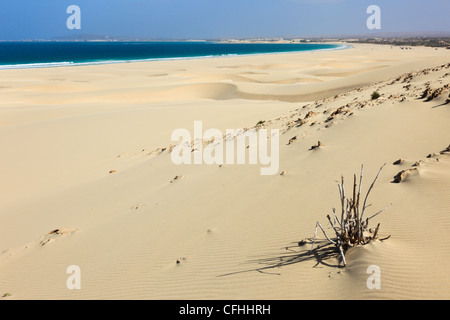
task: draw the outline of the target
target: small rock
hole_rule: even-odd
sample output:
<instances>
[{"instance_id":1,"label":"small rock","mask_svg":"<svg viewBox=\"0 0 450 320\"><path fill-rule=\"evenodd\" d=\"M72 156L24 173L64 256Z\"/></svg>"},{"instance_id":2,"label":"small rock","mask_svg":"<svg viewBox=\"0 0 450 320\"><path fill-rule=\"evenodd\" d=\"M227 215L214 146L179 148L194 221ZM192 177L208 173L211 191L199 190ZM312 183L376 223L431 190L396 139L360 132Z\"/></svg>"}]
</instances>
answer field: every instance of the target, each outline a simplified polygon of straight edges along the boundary
<instances>
[{"instance_id":1,"label":"small rock","mask_svg":"<svg viewBox=\"0 0 450 320\"><path fill-rule=\"evenodd\" d=\"M288 145L289 145L296 141L297 140L297 136L295 136L289 140Z\"/></svg>"},{"instance_id":2,"label":"small rock","mask_svg":"<svg viewBox=\"0 0 450 320\"><path fill-rule=\"evenodd\" d=\"M349 109L348 111L347 106L343 106L339 108L330 115L333 116L337 116L335 115L345 114L349 112Z\"/></svg>"},{"instance_id":3,"label":"small rock","mask_svg":"<svg viewBox=\"0 0 450 320\"><path fill-rule=\"evenodd\" d=\"M173 183L178 180L181 179L182 176L178 176L178 175L174 177L173 180L170 181L170 183Z\"/></svg>"},{"instance_id":4,"label":"small rock","mask_svg":"<svg viewBox=\"0 0 450 320\"><path fill-rule=\"evenodd\" d=\"M299 127L305 124L306 122L307 124L307 121L303 119L299 118L295 121L297 123L297 127Z\"/></svg>"},{"instance_id":5,"label":"small rock","mask_svg":"<svg viewBox=\"0 0 450 320\"><path fill-rule=\"evenodd\" d=\"M49 235L54 234L58 235L63 233L60 229L56 229L48 233Z\"/></svg>"},{"instance_id":6,"label":"small rock","mask_svg":"<svg viewBox=\"0 0 450 320\"><path fill-rule=\"evenodd\" d=\"M417 168L412 168L414 169L410 169L404 170L398 173L394 178L393 183L399 183L403 181L413 172L417 172Z\"/></svg>"},{"instance_id":7,"label":"small rock","mask_svg":"<svg viewBox=\"0 0 450 320\"><path fill-rule=\"evenodd\" d=\"M421 99L423 99L427 97L432 93L432 89L430 88L426 88L422 94Z\"/></svg>"},{"instance_id":8,"label":"small rock","mask_svg":"<svg viewBox=\"0 0 450 320\"><path fill-rule=\"evenodd\" d=\"M421 165L423 162L424 161L420 160L416 162L415 163L413 166L413 167L417 167Z\"/></svg>"},{"instance_id":9,"label":"small rock","mask_svg":"<svg viewBox=\"0 0 450 320\"><path fill-rule=\"evenodd\" d=\"M448 84L444 86L444 87L436 89L436 90L432 92L430 96L429 95L426 101L428 102L433 100L439 97L444 91L449 89L449 85Z\"/></svg>"},{"instance_id":10,"label":"small rock","mask_svg":"<svg viewBox=\"0 0 450 320\"><path fill-rule=\"evenodd\" d=\"M308 113L305 117L304 119L308 119L316 115L316 113L312 111L308 112Z\"/></svg>"},{"instance_id":11,"label":"small rock","mask_svg":"<svg viewBox=\"0 0 450 320\"><path fill-rule=\"evenodd\" d=\"M325 146L320 142L322 141L318 141L318 144L316 145L311 146L310 150L314 150L323 146Z\"/></svg>"}]
</instances>

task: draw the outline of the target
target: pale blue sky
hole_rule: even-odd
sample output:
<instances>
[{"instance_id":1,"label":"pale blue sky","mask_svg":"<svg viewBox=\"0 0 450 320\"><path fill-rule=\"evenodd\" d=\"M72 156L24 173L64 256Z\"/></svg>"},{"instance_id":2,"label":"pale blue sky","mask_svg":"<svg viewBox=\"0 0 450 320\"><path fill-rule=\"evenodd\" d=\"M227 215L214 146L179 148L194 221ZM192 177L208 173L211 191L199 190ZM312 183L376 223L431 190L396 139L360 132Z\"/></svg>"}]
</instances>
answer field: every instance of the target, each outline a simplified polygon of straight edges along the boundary
<instances>
[{"instance_id":1,"label":"pale blue sky","mask_svg":"<svg viewBox=\"0 0 450 320\"><path fill-rule=\"evenodd\" d=\"M380 6L382 14L382 32L450 31L450 0L262 0L0 0L0 40L39 39L46 39L80 33L87 34L150 38L157 39L202 39L223 38L324 36L336 34L367 34L379 32L366 29L366 21L369 16L366 12L368 6L374 4ZM81 30L67 30L66 21L69 16L66 12L68 5L78 5L81 9Z\"/></svg>"}]
</instances>

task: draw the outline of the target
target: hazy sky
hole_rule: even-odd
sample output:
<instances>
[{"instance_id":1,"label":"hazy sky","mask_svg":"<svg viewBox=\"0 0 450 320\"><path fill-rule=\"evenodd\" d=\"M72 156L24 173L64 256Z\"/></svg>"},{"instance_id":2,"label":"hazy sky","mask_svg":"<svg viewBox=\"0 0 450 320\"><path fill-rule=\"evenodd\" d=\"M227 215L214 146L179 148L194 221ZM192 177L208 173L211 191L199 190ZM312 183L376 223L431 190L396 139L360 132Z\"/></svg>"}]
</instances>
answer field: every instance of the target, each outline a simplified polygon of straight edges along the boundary
<instances>
[{"instance_id":1,"label":"hazy sky","mask_svg":"<svg viewBox=\"0 0 450 320\"><path fill-rule=\"evenodd\" d=\"M0 0L0 40L37 39L46 39L74 34L87 34L152 38L157 39L194 39L299 36L315 36L339 34L354 34L384 32L450 31L450 0L252 0ZM366 22L369 16L366 12L369 5L378 5L381 9L381 31L367 29ZM69 16L66 12L69 5L78 5L81 10L81 30L69 30L65 24Z\"/></svg>"}]
</instances>

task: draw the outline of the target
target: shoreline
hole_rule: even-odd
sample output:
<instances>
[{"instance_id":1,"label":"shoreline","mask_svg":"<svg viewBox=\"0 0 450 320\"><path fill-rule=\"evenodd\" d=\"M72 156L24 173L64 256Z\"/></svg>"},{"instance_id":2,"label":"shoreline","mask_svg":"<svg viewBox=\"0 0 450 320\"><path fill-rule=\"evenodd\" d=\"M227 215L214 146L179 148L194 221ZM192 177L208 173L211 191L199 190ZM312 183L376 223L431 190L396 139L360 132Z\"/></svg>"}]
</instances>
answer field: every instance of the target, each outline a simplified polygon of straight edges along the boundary
<instances>
[{"instance_id":1,"label":"shoreline","mask_svg":"<svg viewBox=\"0 0 450 320\"><path fill-rule=\"evenodd\" d=\"M273 55L306 52L332 51L337 50L344 50L352 48L351 44L321 43L324 45L335 45L338 47L332 48L307 50L291 51L267 52L265 53L248 53L236 54L232 53L228 54L206 55L202 56L182 57L158 58L139 59L119 60L100 60L81 62L74 62L70 61L56 62L34 63L20 64L0 65L0 71L3 70L29 69L42 68L68 67L79 66L105 65L129 63L137 63L159 61L176 61L201 59L220 58L246 56L250 56ZM236 43L239 44L272 44L270 43L258 43L251 42L247 43ZM228 44L224 42L216 42L212 41L208 43ZM109 43L117 43L113 41L105 41ZM141 42L136 42L130 41L130 43L139 43ZM312 44L321 45L318 43L310 43ZM279 43L282 44L291 44L289 43ZM90 41L93 42L101 42L99 41ZM207 43L207 41L199 43ZM187 41L186 41L186 43L192 43ZM71 43L70 41L66 41Z\"/></svg>"}]
</instances>

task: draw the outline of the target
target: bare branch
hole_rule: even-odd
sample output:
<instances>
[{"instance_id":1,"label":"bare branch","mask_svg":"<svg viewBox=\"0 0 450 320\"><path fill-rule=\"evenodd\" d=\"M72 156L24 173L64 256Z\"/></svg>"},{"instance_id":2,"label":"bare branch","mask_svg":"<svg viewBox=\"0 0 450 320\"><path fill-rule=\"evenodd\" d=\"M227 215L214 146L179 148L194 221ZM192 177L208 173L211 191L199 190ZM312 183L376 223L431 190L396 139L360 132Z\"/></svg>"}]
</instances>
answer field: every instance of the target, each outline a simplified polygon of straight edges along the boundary
<instances>
[{"instance_id":1,"label":"bare branch","mask_svg":"<svg viewBox=\"0 0 450 320\"><path fill-rule=\"evenodd\" d=\"M366 203L370 193L382 170L386 164L386 162L380 169L378 172L367 193L363 204L363 208L361 214L360 220L363 220L363 217L366 206Z\"/></svg>"},{"instance_id":2,"label":"bare branch","mask_svg":"<svg viewBox=\"0 0 450 320\"><path fill-rule=\"evenodd\" d=\"M367 221L371 219L385 211L393 205L391 204L388 205L388 206L376 213L375 214L368 218L367 218L366 222Z\"/></svg>"}]
</instances>

